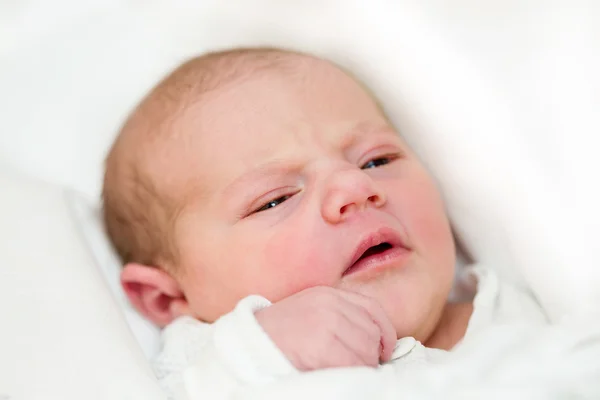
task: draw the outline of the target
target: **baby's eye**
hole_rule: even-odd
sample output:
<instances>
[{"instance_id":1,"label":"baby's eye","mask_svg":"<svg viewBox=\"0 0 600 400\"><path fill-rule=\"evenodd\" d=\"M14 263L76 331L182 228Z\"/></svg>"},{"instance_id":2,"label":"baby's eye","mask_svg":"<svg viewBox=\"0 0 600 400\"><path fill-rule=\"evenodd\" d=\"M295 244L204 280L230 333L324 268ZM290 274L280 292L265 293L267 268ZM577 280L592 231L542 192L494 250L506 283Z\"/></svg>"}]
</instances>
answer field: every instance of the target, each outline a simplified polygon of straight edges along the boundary
<instances>
[{"instance_id":1,"label":"baby's eye","mask_svg":"<svg viewBox=\"0 0 600 400\"><path fill-rule=\"evenodd\" d=\"M268 202L261 207L257 209L257 210L253 212L256 213L270 209L275 207L287 200L292 196L290 195L286 195L277 198Z\"/></svg>"},{"instance_id":2,"label":"baby's eye","mask_svg":"<svg viewBox=\"0 0 600 400\"><path fill-rule=\"evenodd\" d=\"M361 169L367 169L376 168L387 164L391 162L396 157L390 156L387 156L383 157L379 157L369 161L362 166L361 165Z\"/></svg>"}]
</instances>

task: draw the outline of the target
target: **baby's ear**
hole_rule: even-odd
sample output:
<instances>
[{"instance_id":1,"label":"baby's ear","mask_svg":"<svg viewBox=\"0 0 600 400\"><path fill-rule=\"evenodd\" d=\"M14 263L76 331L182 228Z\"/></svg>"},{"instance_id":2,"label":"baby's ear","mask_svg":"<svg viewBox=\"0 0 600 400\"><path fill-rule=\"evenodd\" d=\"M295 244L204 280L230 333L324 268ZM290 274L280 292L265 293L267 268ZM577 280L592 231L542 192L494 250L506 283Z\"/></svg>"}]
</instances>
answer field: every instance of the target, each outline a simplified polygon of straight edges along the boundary
<instances>
[{"instance_id":1,"label":"baby's ear","mask_svg":"<svg viewBox=\"0 0 600 400\"><path fill-rule=\"evenodd\" d=\"M134 263L128 263L123 269L121 275L121 284L129 300L138 311L148 319L160 327L163 327L167 325L179 316L189 314L189 310L188 303L177 281L168 273L158 268Z\"/></svg>"}]
</instances>

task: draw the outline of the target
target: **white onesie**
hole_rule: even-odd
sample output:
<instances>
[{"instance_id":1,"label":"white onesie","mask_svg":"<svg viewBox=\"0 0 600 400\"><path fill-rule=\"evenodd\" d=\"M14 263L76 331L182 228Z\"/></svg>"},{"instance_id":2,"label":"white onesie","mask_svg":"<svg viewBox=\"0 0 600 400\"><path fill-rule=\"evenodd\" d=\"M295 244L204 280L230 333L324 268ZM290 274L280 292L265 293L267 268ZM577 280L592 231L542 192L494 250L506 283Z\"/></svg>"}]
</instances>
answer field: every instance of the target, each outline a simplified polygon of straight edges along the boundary
<instances>
[{"instance_id":1,"label":"white onesie","mask_svg":"<svg viewBox=\"0 0 600 400\"><path fill-rule=\"evenodd\" d=\"M274 344L254 318L254 312L270 305L269 301L259 296L249 296L238 303L235 309L212 324L203 323L188 317L179 318L163 330L163 347L154 364L155 372L169 399L191 399L188 393L203 393L202 399L226 399L242 386L253 387L268 384L299 373ZM478 291L474 299L474 310L469 322L465 337L455 348L467 343L478 330L490 325L521 320L531 324L547 323L546 317L532 295L527 291L505 282L500 282L498 278L490 269L475 267L468 270L478 279ZM426 347L412 337L406 337L397 341L391 361L379 369L392 369L396 375L405 370L435 362L444 358L447 352Z\"/></svg>"}]
</instances>

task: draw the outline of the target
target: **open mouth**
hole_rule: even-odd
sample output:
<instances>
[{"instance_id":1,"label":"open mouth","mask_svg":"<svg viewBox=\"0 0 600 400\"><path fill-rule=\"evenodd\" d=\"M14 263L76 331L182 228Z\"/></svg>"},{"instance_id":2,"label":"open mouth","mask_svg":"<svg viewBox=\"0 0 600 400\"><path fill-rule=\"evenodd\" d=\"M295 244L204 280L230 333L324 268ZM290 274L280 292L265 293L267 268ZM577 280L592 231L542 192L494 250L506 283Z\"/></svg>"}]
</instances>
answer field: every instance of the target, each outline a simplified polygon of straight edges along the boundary
<instances>
[{"instance_id":1,"label":"open mouth","mask_svg":"<svg viewBox=\"0 0 600 400\"><path fill-rule=\"evenodd\" d=\"M390 243L386 242L370 247L361 255L357 261L358 262L364 259L374 255L380 254L392 248L393 247Z\"/></svg>"},{"instance_id":2,"label":"open mouth","mask_svg":"<svg viewBox=\"0 0 600 400\"><path fill-rule=\"evenodd\" d=\"M373 233L360 242L348 264L348 266L342 275L347 275L365 269L369 269L383 267L394 264L398 261L400 256L407 253L409 250L404 244L396 232L385 229Z\"/></svg>"}]
</instances>

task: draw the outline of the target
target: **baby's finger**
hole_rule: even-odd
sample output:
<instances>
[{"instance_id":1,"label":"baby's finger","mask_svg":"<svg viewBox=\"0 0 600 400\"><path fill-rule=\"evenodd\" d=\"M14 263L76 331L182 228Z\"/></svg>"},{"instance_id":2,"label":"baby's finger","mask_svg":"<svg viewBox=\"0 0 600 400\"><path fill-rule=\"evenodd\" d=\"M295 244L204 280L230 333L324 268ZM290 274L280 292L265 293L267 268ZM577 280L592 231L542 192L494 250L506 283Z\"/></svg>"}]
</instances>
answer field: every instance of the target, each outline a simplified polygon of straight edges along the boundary
<instances>
[{"instance_id":1,"label":"baby's finger","mask_svg":"<svg viewBox=\"0 0 600 400\"><path fill-rule=\"evenodd\" d=\"M379 352L382 350L377 348L381 345L381 338L382 334L381 329L374 319L364 307L348 301L346 300L349 307L343 307L340 312L353 324L354 324L356 329L360 329L363 333L367 341L375 344L375 349Z\"/></svg>"},{"instance_id":2,"label":"baby's finger","mask_svg":"<svg viewBox=\"0 0 600 400\"><path fill-rule=\"evenodd\" d=\"M335 334L335 343L332 343L328 351L328 357L324 359L320 368L354 367L355 366L377 366L377 362L370 361L369 359L361 354L350 344L348 344L348 337L344 338L342 337L348 335L339 335Z\"/></svg>"},{"instance_id":3,"label":"baby's finger","mask_svg":"<svg viewBox=\"0 0 600 400\"><path fill-rule=\"evenodd\" d=\"M381 350L380 358L383 363L389 361L394 350L397 337L395 329L381 306L373 299L358 293L342 290L338 290L338 292L342 298L352 303L365 309L372 319L378 326L380 330Z\"/></svg>"},{"instance_id":4,"label":"baby's finger","mask_svg":"<svg viewBox=\"0 0 600 400\"><path fill-rule=\"evenodd\" d=\"M342 318L345 318L347 322L338 325L340 329L335 332L336 340L344 344L346 348L357 356L362 361L361 365L375 367L379 365L380 355L380 330L365 310L361 307L352 305L357 310L350 312L343 311ZM356 312L362 312L365 318L356 318ZM354 317L348 318L348 314L354 314Z\"/></svg>"}]
</instances>

